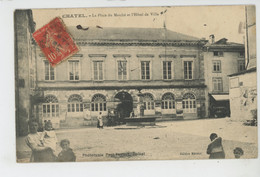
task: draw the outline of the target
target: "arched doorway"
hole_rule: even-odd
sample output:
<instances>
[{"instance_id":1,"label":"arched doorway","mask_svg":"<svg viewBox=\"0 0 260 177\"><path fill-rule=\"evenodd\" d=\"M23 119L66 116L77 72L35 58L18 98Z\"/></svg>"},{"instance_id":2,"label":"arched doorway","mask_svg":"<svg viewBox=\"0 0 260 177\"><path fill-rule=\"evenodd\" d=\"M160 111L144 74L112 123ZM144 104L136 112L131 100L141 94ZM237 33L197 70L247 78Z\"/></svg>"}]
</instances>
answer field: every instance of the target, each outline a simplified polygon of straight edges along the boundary
<instances>
[{"instance_id":1,"label":"arched doorway","mask_svg":"<svg viewBox=\"0 0 260 177\"><path fill-rule=\"evenodd\" d=\"M162 96L161 108L162 110L163 115L164 114L176 114L175 101L175 97L173 93L168 92L166 93Z\"/></svg>"},{"instance_id":2,"label":"arched doorway","mask_svg":"<svg viewBox=\"0 0 260 177\"><path fill-rule=\"evenodd\" d=\"M67 116L70 117L82 117L83 115L83 100L81 96L77 94L73 94L68 98L67 109Z\"/></svg>"},{"instance_id":3,"label":"arched doorway","mask_svg":"<svg viewBox=\"0 0 260 177\"><path fill-rule=\"evenodd\" d=\"M117 108L119 119L123 119L130 116L131 111L132 113L133 107L133 101L132 96L128 93L124 91L120 92L115 95L115 98L119 99L121 102L122 103L118 104Z\"/></svg>"},{"instance_id":4,"label":"arched doorway","mask_svg":"<svg viewBox=\"0 0 260 177\"><path fill-rule=\"evenodd\" d=\"M47 95L45 98L44 103L42 105L42 115L44 119L52 118L56 118L59 117L59 103L57 98L55 97L57 96L51 95Z\"/></svg>"},{"instance_id":5,"label":"arched doorway","mask_svg":"<svg viewBox=\"0 0 260 177\"><path fill-rule=\"evenodd\" d=\"M186 113L190 114L194 113L195 114L197 113L196 102L196 98L194 94L190 93L185 93L183 96L182 104L183 106L183 113Z\"/></svg>"}]
</instances>

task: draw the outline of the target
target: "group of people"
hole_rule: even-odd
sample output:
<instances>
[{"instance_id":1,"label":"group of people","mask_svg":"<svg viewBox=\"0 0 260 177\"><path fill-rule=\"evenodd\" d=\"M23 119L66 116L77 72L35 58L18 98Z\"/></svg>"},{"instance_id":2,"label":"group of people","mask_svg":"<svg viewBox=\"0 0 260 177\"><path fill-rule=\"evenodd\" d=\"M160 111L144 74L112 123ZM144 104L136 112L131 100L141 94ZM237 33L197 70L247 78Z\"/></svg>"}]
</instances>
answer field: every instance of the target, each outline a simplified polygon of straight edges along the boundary
<instances>
[{"instance_id":1,"label":"group of people","mask_svg":"<svg viewBox=\"0 0 260 177\"><path fill-rule=\"evenodd\" d=\"M60 153L56 157L56 149L57 139L55 131L53 131L52 123L49 121L45 122L45 130L42 132L38 132L38 123L35 121L31 121L29 124L29 128L30 132L25 139L26 143L32 151L32 153L30 161L33 162L71 162L76 161L76 157L73 151L70 147L70 142L68 139L64 139L60 141L60 145L62 149Z\"/></svg>"},{"instance_id":2,"label":"group of people","mask_svg":"<svg viewBox=\"0 0 260 177\"><path fill-rule=\"evenodd\" d=\"M209 159L225 159L225 154L224 149L222 143L222 138L217 135L216 133L212 133L210 136L211 143L208 146L207 150L207 154L209 154ZM240 158L244 153L241 147L236 147L233 151L235 158Z\"/></svg>"},{"instance_id":3,"label":"group of people","mask_svg":"<svg viewBox=\"0 0 260 177\"><path fill-rule=\"evenodd\" d=\"M70 147L70 142L67 138L60 141L60 146L62 149L60 153L56 157L56 149L57 139L55 131L53 131L52 123L49 121L45 122L45 130L42 132L38 132L38 123L35 121L31 121L29 124L29 128L30 132L27 136L25 140L28 145L32 151L32 153L30 161L33 162L71 162L76 161L76 157L73 151ZM207 150L207 154L209 154L209 159L225 159L225 154L224 149L222 143L222 138L217 135L216 133L212 133L209 138L210 138L211 142L208 146ZM240 158L244 153L240 147L236 147L233 151L235 158ZM97 127L101 129L103 128L102 114L101 111L97 118L98 120Z\"/></svg>"}]
</instances>

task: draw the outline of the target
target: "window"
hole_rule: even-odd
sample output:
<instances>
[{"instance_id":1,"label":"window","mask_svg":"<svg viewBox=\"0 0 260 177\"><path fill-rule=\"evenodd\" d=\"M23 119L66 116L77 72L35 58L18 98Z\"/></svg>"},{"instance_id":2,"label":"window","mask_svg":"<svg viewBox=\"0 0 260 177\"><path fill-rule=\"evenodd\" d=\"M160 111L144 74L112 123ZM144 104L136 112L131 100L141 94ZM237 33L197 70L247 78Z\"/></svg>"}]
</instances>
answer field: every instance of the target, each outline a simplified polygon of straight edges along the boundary
<instances>
[{"instance_id":1,"label":"window","mask_svg":"<svg viewBox=\"0 0 260 177\"><path fill-rule=\"evenodd\" d=\"M35 87L35 81L33 76L31 74L30 77L30 89L34 89Z\"/></svg>"},{"instance_id":2,"label":"window","mask_svg":"<svg viewBox=\"0 0 260 177\"><path fill-rule=\"evenodd\" d=\"M146 93L143 95L144 109L145 110L153 110L154 108L154 101L153 97L150 93Z\"/></svg>"},{"instance_id":3,"label":"window","mask_svg":"<svg viewBox=\"0 0 260 177\"><path fill-rule=\"evenodd\" d=\"M91 104L91 110L94 111L106 111L106 99L104 95L100 94L97 94L93 96Z\"/></svg>"},{"instance_id":4,"label":"window","mask_svg":"<svg viewBox=\"0 0 260 177\"><path fill-rule=\"evenodd\" d=\"M172 73L172 61L163 61L163 79L172 79L173 78Z\"/></svg>"},{"instance_id":5,"label":"window","mask_svg":"<svg viewBox=\"0 0 260 177\"><path fill-rule=\"evenodd\" d=\"M68 62L69 64L69 80L79 80L79 61L70 61Z\"/></svg>"},{"instance_id":6,"label":"window","mask_svg":"<svg viewBox=\"0 0 260 177\"><path fill-rule=\"evenodd\" d=\"M44 61L45 69L45 80L54 80L55 79L54 68L52 67L51 66L48 61Z\"/></svg>"},{"instance_id":7,"label":"window","mask_svg":"<svg viewBox=\"0 0 260 177\"><path fill-rule=\"evenodd\" d=\"M243 60L239 60L238 63L238 72L244 71L245 69L245 61Z\"/></svg>"},{"instance_id":8,"label":"window","mask_svg":"<svg viewBox=\"0 0 260 177\"><path fill-rule=\"evenodd\" d=\"M94 61L93 64L94 79L95 80L103 80L103 61Z\"/></svg>"},{"instance_id":9,"label":"window","mask_svg":"<svg viewBox=\"0 0 260 177\"><path fill-rule=\"evenodd\" d=\"M81 96L76 94L74 94L70 96L68 100L68 110L66 111L71 112L83 112L83 103L82 103L83 101Z\"/></svg>"},{"instance_id":10,"label":"window","mask_svg":"<svg viewBox=\"0 0 260 177\"><path fill-rule=\"evenodd\" d=\"M239 57L244 58L245 56L245 52L239 52Z\"/></svg>"},{"instance_id":11,"label":"window","mask_svg":"<svg viewBox=\"0 0 260 177\"><path fill-rule=\"evenodd\" d=\"M58 100L55 96L51 95L49 95L45 97L45 100L43 104L42 105L42 116L45 118L59 117L59 107Z\"/></svg>"},{"instance_id":12,"label":"window","mask_svg":"<svg viewBox=\"0 0 260 177\"><path fill-rule=\"evenodd\" d=\"M173 94L171 93L167 93L162 96L162 101L161 108L164 109L175 109L175 99Z\"/></svg>"},{"instance_id":13,"label":"window","mask_svg":"<svg viewBox=\"0 0 260 177\"><path fill-rule=\"evenodd\" d=\"M118 63L118 79L121 80L127 80L127 61L120 61L116 62Z\"/></svg>"},{"instance_id":14,"label":"window","mask_svg":"<svg viewBox=\"0 0 260 177\"><path fill-rule=\"evenodd\" d=\"M193 79L193 72L192 63L194 62L190 61L184 61L184 79Z\"/></svg>"},{"instance_id":15,"label":"window","mask_svg":"<svg viewBox=\"0 0 260 177\"><path fill-rule=\"evenodd\" d=\"M144 80L149 80L150 78L150 61L141 61L141 79Z\"/></svg>"},{"instance_id":16,"label":"window","mask_svg":"<svg viewBox=\"0 0 260 177\"><path fill-rule=\"evenodd\" d=\"M213 80L213 91L222 91L223 88L222 83L222 78L220 78L214 77Z\"/></svg>"},{"instance_id":17,"label":"window","mask_svg":"<svg viewBox=\"0 0 260 177\"><path fill-rule=\"evenodd\" d=\"M213 54L214 56L219 57L223 57L223 51L214 51Z\"/></svg>"},{"instance_id":18,"label":"window","mask_svg":"<svg viewBox=\"0 0 260 177\"><path fill-rule=\"evenodd\" d=\"M183 102L182 100L183 112L186 113L196 113L196 100L195 96L191 93L187 93L183 95Z\"/></svg>"},{"instance_id":19,"label":"window","mask_svg":"<svg viewBox=\"0 0 260 177\"><path fill-rule=\"evenodd\" d=\"M221 61L219 60L217 61L213 61L213 72L221 72Z\"/></svg>"}]
</instances>

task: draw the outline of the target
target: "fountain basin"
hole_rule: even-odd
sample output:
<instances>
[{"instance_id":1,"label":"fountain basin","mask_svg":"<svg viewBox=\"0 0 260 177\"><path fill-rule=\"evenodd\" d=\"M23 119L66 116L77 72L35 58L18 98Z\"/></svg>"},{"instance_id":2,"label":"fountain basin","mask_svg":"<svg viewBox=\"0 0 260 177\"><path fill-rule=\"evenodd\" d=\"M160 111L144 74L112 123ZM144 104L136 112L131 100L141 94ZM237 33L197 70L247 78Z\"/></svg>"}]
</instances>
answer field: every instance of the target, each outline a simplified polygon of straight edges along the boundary
<instances>
[{"instance_id":1,"label":"fountain basin","mask_svg":"<svg viewBox=\"0 0 260 177\"><path fill-rule=\"evenodd\" d=\"M155 124L156 118L160 118L159 117L155 117L156 116L152 117L139 117L127 118L123 119L125 120L127 126L154 126Z\"/></svg>"}]
</instances>

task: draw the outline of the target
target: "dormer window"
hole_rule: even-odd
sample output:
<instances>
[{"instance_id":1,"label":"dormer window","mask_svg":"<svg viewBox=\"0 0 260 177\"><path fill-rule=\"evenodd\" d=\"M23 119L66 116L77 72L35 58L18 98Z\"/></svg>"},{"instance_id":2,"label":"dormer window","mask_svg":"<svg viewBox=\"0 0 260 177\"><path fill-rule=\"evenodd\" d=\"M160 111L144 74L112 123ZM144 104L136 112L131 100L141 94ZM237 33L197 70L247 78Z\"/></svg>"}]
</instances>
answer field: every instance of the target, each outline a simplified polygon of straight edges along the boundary
<instances>
[{"instance_id":1,"label":"dormer window","mask_svg":"<svg viewBox=\"0 0 260 177\"><path fill-rule=\"evenodd\" d=\"M213 54L214 56L219 57L223 57L223 51L214 51Z\"/></svg>"}]
</instances>

